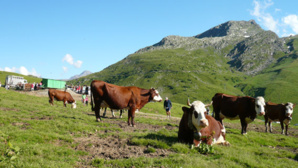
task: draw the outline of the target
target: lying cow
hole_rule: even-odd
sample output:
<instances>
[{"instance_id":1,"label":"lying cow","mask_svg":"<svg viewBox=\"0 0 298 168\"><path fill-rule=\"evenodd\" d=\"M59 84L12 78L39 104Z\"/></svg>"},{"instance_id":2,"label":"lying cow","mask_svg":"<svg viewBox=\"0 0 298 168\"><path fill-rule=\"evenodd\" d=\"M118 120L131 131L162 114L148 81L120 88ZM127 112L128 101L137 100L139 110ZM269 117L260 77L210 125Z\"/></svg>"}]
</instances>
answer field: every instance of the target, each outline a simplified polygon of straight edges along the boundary
<instances>
[{"instance_id":1,"label":"lying cow","mask_svg":"<svg viewBox=\"0 0 298 168\"><path fill-rule=\"evenodd\" d=\"M184 113L181 120L179 125L178 138L179 142L185 143L192 144L194 143L195 147L199 146L201 142L207 143L208 145L217 144L229 145L229 142L225 141L225 129L223 125L218 121L217 121L212 117L206 114L207 113L206 106L200 101L195 101L191 104L190 105L188 100L188 106L189 104L190 108L186 107L182 107L182 109Z\"/></svg>"},{"instance_id":2,"label":"lying cow","mask_svg":"<svg viewBox=\"0 0 298 168\"><path fill-rule=\"evenodd\" d=\"M52 106L53 104L54 99L58 101L63 101L64 107L65 105L65 108L67 103L71 103L71 108L76 108L76 102L70 94L71 93L65 92L67 91L62 91L54 89L49 89L48 92L49 98L49 102Z\"/></svg>"},{"instance_id":3,"label":"lying cow","mask_svg":"<svg viewBox=\"0 0 298 168\"><path fill-rule=\"evenodd\" d=\"M259 116L265 115L265 98L261 97L254 98L246 96L245 97L239 96L233 96L221 93L216 93L214 97L212 98L213 104L213 115L215 115L215 119L221 122L222 125L222 119L227 118L232 120L236 119L240 119L241 125L242 127L241 134L246 134L247 126L250 122L254 121L257 115L261 115Z\"/></svg>"},{"instance_id":4,"label":"lying cow","mask_svg":"<svg viewBox=\"0 0 298 168\"><path fill-rule=\"evenodd\" d=\"M267 132L267 124L269 121L269 130L272 134L272 127L271 122L274 121L278 121L280 122L282 131L281 134L284 134L284 123L286 126L286 130L285 134L288 135L288 126L291 120L292 120L293 108L296 106L289 102L285 104L276 104L271 102L267 102L266 104L266 108L265 109L266 113L264 117L265 119L265 125L266 129L265 132Z\"/></svg>"},{"instance_id":5,"label":"lying cow","mask_svg":"<svg viewBox=\"0 0 298 168\"><path fill-rule=\"evenodd\" d=\"M91 84L91 103L92 111L95 111L96 119L98 121L100 121L100 109L102 102L105 102L109 108L114 109L128 109L128 125L135 126L134 119L136 110L140 110L143 106L149 102L153 101L158 102L163 101L158 92L158 91L153 88L149 89L144 89L134 86L130 86L126 87L122 86L119 86L102 81L98 80L94 80ZM93 101L96 104L93 107Z\"/></svg>"}]
</instances>

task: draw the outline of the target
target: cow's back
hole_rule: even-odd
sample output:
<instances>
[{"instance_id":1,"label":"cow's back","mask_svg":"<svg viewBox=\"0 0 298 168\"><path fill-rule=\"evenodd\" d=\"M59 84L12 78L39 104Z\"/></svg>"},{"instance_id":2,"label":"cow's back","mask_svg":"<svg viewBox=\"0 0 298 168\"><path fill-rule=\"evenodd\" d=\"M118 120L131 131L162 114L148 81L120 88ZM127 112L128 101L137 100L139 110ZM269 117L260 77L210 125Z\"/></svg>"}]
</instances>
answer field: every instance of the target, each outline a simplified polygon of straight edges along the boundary
<instances>
[{"instance_id":1,"label":"cow's back","mask_svg":"<svg viewBox=\"0 0 298 168\"><path fill-rule=\"evenodd\" d=\"M272 120L275 120L284 118L285 114L285 106L280 104L270 103L266 103L265 111L266 109L265 116L263 117L268 118Z\"/></svg>"}]
</instances>

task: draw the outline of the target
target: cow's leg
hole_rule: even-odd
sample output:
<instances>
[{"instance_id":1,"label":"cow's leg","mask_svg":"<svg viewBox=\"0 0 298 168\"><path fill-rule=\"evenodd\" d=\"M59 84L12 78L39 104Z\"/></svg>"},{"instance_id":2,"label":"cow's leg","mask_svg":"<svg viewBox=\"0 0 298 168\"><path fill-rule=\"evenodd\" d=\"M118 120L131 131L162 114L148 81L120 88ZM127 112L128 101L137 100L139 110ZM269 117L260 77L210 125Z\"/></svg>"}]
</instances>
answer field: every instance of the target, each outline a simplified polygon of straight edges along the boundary
<instances>
[{"instance_id":1,"label":"cow's leg","mask_svg":"<svg viewBox=\"0 0 298 168\"><path fill-rule=\"evenodd\" d=\"M100 101L100 103L96 102L95 101L95 105L94 112L95 112L96 120L97 122L101 121L100 114L100 106L99 106L101 103ZM98 105L98 104L99 104L99 105Z\"/></svg>"},{"instance_id":2,"label":"cow's leg","mask_svg":"<svg viewBox=\"0 0 298 168\"><path fill-rule=\"evenodd\" d=\"M240 118L241 124L242 129L241 134L244 134L242 135L246 134L247 122L246 124L245 118L241 119Z\"/></svg>"},{"instance_id":3,"label":"cow's leg","mask_svg":"<svg viewBox=\"0 0 298 168\"><path fill-rule=\"evenodd\" d=\"M49 103L53 106L54 97L52 96L50 96Z\"/></svg>"},{"instance_id":4,"label":"cow's leg","mask_svg":"<svg viewBox=\"0 0 298 168\"><path fill-rule=\"evenodd\" d=\"M282 131L281 134L284 134L284 125L283 121L280 121Z\"/></svg>"},{"instance_id":5,"label":"cow's leg","mask_svg":"<svg viewBox=\"0 0 298 168\"><path fill-rule=\"evenodd\" d=\"M111 108L112 117L115 118L115 115L113 110Z\"/></svg>"},{"instance_id":6,"label":"cow's leg","mask_svg":"<svg viewBox=\"0 0 298 168\"><path fill-rule=\"evenodd\" d=\"M285 135L288 135L288 125L286 123L285 128Z\"/></svg>"},{"instance_id":7,"label":"cow's leg","mask_svg":"<svg viewBox=\"0 0 298 168\"><path fill-rule=\"evenodd\" d=\"M123 110L120 110L120 114L119 118L123 118L122 117Z\"/></svg>"},{"instance_id":8,"label":"cow's leg","mask_svg":"<svg viewBox=\"0 0 298 168\"><path fill-rule=\"evenodd\" d=\"M134 123L135 114L135 110L137 109L133 108L132 107L131 114L131 122L133 127L135 127L135 121Z\"/></svg>"},{"instance_id":9,"label":"cow's leg","mask_svg":"<svg viewBox=\"0 0 298 168\"><path fill-rule=\"evenodd\" d=\"M63 100L64 107L66 107L66 105L67 101L65 100Z\"/></svg>"},{"instance_id":10,"label":"cow's leg","mask_svg":"<svg viewBox=\"0 0 298 168\"><path fill-rule=\"evenodd\" d=\"M103 117L105 117L106 113L107 107L106 107L103 114Z\"/></svg>"},{"instance_id":11,"label":"cow's leg","mask_svg":"<svg viewBox=\"0 0 298 168\"><path fill-rule=\"evenodd\" d=\"M269 130L271 134L272 132L272 121L269 121Z\"/></svg>"},{"instance_id":12,"label":"cow's leg","mask_svg":"<svg viewBox=\"0 0 298 168\"><path fill-rule=\"evenodd\" d=\"M265 132L268 132L267 127L268 120L269 119L265 118Z\"/></svg>"},{"instance_id":13,"label":"cow's leg","mask_svg":"<svg viewBox=\"0 0 298 168\"><path fill-rule=\"evenodd\" d=\"M131 109L129 109L128 112L128 125L131 126L132 126L130 121L132 116Z\"/></svg>"},{"instance_id":14,"label":"cow's leg","mask_svg":"<svg viewBox=\"0 0 298 168\"><path fill-rule=\"evenodd\" d=\"M220 117L219 113L221 112L216 111L212 112L215 113L215 117L213 117L223 125L222 120Z\"/></svg>"}]
</instances>

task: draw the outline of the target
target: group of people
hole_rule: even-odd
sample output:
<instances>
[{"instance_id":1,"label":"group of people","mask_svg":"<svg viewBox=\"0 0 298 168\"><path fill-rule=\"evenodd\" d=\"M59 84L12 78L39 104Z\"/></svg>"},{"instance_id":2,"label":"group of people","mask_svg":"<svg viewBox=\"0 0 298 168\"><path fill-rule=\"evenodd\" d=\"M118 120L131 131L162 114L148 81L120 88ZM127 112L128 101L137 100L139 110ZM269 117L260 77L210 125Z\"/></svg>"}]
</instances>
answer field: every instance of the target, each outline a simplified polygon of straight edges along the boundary
<instances>
[{"instance_id":1,"label":"group of people","mask_svg":"<svg viewBox=\"0 0 298 168\"><path fill-rule=\"evenodd\" d=\"M84 86L78 85L76 86L71 86L72 90L76 92L76 93L83 94L87 94L88 95L89 94L90 86L82 85Z\"/></svg>"}]
</instances>

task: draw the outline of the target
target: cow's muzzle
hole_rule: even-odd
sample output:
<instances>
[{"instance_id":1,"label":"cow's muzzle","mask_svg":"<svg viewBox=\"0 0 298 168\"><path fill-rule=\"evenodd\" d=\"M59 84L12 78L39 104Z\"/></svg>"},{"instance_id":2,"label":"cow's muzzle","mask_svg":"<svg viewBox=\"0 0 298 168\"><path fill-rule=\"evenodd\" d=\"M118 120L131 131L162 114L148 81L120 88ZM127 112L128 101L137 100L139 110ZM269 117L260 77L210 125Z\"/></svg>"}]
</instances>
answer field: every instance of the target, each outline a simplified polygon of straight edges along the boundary
<instances>
[{"instance_id":1,"label":"cow's muzzle","mask_svg":"<svg viewBox=\"0 0 298 168\"><path fill-rule=\"evenodd\" d=\"M200 127L204 128L208 126L208 120L207 119L203 119L201 120L200 121Z\"/></svg>"},{"instance_id":2,"label":"cow's muzzle","mask_svg":"<svg viewBox=\"0 0 298 168\"><path fill-rule=\"evenodd\" d=\"M265 112L261 112L260 111L259 116L264 116L265 114Z\"/></svg>"}]
</instances>

